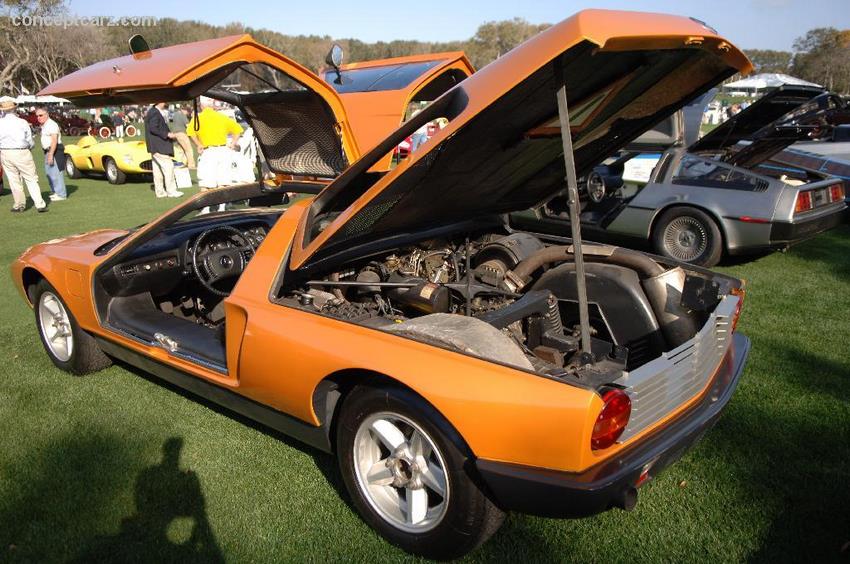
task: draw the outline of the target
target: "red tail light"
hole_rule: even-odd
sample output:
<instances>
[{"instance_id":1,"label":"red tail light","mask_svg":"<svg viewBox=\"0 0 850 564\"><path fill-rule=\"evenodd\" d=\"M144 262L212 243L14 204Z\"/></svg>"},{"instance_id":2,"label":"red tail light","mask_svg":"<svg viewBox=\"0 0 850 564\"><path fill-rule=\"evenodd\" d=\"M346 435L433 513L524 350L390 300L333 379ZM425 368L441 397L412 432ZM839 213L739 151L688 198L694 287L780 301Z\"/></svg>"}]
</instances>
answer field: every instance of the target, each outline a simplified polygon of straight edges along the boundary
<instances>
[{"instance_id":1,"label":"red tail light","mask_svg":"<svg viewBox=\"0 0 850 564\"><path fill-rule=\"evenodd\" d=\"M835 185L830 188L830 193L832 203L833 202L843 201L845 196L844 187L840 185Z\"/></svg>"},{"instance_id":2,"label":"red tail light","mask_svg":"<svg viewBox=\"0 0 850 564\"><path fill-rule=\"evenodd\" d=\"M799 213L808 211L814 208L813 203L812 196L811 192L800 192L797 196L795 207L795 213Z\"/></svg>"},{"instance_id":3,"label":"red tail light","mask_svg":"<svg viewBox=\"0 0 850 564\"><path fill-rule=\"evenodd\" d=\"M595 423L591 440L591 449L596 450L605 449L613 444L620 436L625 429L631 413L631 402L629 396L623 391L619 389L610 389L603 394L602 398L604 405Z\"/></svg>"}]
</instances>

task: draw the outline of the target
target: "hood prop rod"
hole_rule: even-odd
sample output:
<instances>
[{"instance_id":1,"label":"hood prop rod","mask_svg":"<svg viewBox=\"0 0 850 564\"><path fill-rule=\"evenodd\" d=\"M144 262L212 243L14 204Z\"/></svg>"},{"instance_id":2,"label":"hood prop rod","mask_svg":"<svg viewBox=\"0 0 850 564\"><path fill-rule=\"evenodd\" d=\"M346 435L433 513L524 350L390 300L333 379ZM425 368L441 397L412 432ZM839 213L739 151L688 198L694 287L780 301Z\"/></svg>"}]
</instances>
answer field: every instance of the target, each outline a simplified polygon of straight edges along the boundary
<instances>
[{"instance_id":1,"label":"hood prop rod","mask_svg":"<svg viewBox=\"0 0 850 564\"><path fill-rule=\"evenodd\" d=\"M565 180L567 185L569 210L576 275L579 313L581 351L584 357L583 361L593 362L591 343L587 293L579 213L579 198L576 173L570 127L569 113L566 92L566 85L562 84L556 94L558 106L561 136L566 174Z\"/></svg>"}]
</instances>

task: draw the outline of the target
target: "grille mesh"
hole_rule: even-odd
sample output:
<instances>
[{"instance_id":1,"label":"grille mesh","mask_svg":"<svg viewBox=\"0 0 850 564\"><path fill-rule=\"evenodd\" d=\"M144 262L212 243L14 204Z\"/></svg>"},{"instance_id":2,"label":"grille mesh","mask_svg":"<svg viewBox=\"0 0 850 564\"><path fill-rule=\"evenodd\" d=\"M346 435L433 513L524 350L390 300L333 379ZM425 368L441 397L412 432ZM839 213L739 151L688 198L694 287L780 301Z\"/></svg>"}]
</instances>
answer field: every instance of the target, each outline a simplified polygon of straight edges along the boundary
<instances>
[{"instance_id":1,"label":"grille mesh","mask_svg":"<svg viewBox=\"0 0 850 564\"><path fill-rule=\"evenodd\" d=\"M626 373L614 383L623 385L632 402L632 414L625 430L618 441L622 443L667 416L705 388L725 355L731 343L731 323L739 298L731 295L724 297L704 326L694 338L633 371Z\"/></svg>"},{"instance_id":2,"label":"grille mesh","mask_svg":"<svg viewBox=\"0 0 850 564\"><path fill-rule=\"evenodd\" d=\"M243 107L263 148L269 167L276 172L288 174L334 177L347 167L333 116L320 98L311 92L281 92L272 97L246 102Z\"/></svg>"}]
</instances>

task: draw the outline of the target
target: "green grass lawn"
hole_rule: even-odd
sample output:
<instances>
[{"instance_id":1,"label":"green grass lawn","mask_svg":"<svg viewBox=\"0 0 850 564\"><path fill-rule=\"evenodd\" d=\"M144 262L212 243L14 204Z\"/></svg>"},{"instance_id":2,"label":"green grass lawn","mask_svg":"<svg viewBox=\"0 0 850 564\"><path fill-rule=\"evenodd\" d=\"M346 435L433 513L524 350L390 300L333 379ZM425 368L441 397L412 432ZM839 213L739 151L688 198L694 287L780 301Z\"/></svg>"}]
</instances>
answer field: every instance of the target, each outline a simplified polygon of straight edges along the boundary
<instances>
[{"instance_id":1,"label":"green grass lawn","mask_svg":"<svg viewBox=\"0 0 850 564\"><path fill-rule=\"evenodd\" d=\"M2 372L0 396L0 562L103 561L344 561L403 560L409 557L380 539L347 505L333 459L120 365L87 377L73 377L54 368L41 347L30 310L15 292L7 268L0 279ZM693 451L642 490L638 506L631 514L617 510L589 519L564 522L512 514L498 534L468 560L633 562L746 561L848 561L850 534L850 362L846 348L850 327L850 228L845 226L790 251L720 268L748 280L748 293L740 328L754 343L741 386L721 421ZM104 180L69 180L70 200L51 205L49 214L11 214L8 190L0 198L1 261L5 266L33 243L101 227L129 227L147 221L176 201L156 199L146 182L113 187Z\"/></svg>"}]
</instances>

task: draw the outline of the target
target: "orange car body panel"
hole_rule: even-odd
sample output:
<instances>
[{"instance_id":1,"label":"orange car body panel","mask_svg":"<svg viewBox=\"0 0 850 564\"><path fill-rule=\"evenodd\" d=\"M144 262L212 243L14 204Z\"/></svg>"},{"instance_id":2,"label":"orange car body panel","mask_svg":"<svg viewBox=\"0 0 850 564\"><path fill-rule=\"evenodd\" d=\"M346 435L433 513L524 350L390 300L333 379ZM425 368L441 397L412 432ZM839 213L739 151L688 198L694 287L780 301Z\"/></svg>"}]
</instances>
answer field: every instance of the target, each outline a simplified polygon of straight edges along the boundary
<instances>
[{"instance_id":1,"label":"orange car body panel","mask_svg":"<svg viewBox=\"0 0 850 564\"><path fill-rule=\"evenodd\" d=\"M350 163L357 160L361 154L350 126L341 100L333 88L307 68L276 51L257 42L246 34L201 41L157 49L145 53L121 57L101 62L77 71L54 82L41 91L40 95L51 94L71 98L96 94L115 94L182 87L203 79L221 68L234 63L264 63L278 69L320 95L331 108L338 125L343 147Z\"/></svg>"},{"instance_id":2,"label":"orange car body panel","mask_svg":"<svg viewBox=\"0 0 850 564\"><path fill-rule=\"evenodd\" d=\"M31 247L12 266L13 279L26 298L24 269L33 269L55 286L83 329L158 361L272 407L315 426L321 422L313 407L313 393L324 378L348 370L366 370L386 375L419 393L448 419L479 458L577 473L628 448L661 428L700 399L701 393L654 425L624 443L594 453L590 448L590 436L603 402L594 391L358 325L280 305L270 298L277 277L300 265L357 209L388 185L396 173L420 157L417 153L374 185L306 248L301 247L310 198L299 201L283 213L253 257L229 297L225 299L228 374L223 374L171 355L167 351L104 329L94 309L93 274L106 257L95 257L92 251L122 231L103 231ZM537 67L585 38L606 49L681 45L684 32L697 48L717 49L726 60L744 72L751 67L742 53L696 22L668 16L599 11L582 12L536 37L529 47L513 51L464 83L471 102L449 126L436 134L437 142L487 107L503 91L504 77L498 82L494 74L508 70L517 84ZM179 63L162 70L162 75L175 81L205 74L212 63L190 66L190 51ZM125 248L143 234L157 228L164 215L127 238L110 253ZM209 51L229 49L227 40L214 40ZM264 52L246 39L248 51L259 57ZM179 210L190 206L196 197L180 205ZM237 61L238 47L229 51ZM278 60L276 55L268 54L268 60ZM82 81L74 88L85 89Z\"/></svg>"},{"instance_id":3,"label":"orange car body panel","mask_svg":"<svg viewBox=\"0 0 850 564\"><path fill-rule=\"evenodd\" d=\"M370 92L353 92L340 94L357 141L364 153L382 141L403 122L407 107L421 90L446 73L457 71L468 77L474 73L475 69L462 51L409 56L352 63L340 67L341 71L432 61L441 62L424 72L403 88ZM372 170L385 170L389 168L392 155L388 155L372 168Z\"/></svg>"}]
</instances>

